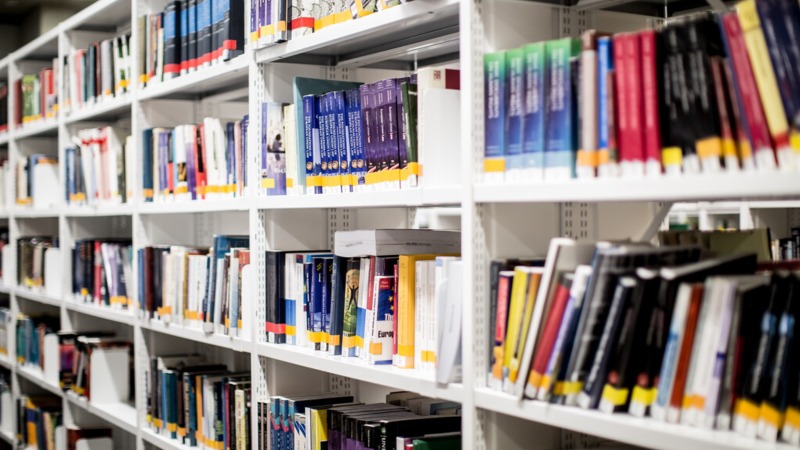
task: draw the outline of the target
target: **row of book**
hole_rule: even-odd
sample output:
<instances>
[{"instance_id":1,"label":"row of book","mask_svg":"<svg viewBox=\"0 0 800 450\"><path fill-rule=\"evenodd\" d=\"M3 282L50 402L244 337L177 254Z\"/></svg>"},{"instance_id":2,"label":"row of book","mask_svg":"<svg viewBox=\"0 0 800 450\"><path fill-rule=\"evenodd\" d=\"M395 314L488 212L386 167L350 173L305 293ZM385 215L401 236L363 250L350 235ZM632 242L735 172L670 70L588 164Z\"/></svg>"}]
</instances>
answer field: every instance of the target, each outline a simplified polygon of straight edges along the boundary
<instances>
[{"instance_id":1,"label":"row of book","mask_svg":"<svg viewBox=\"0 0 800 450\"><path fill-rule=\"evenodd\" d=\"M49 315L29 316L19 312L16 319L16 361L20 364L39 369L47 381L55 385L59 384L58 375L59 371L58 354L58 342L57 333L60 327L58 317ZM48 357L44 356L46 346L49 351Z\"/></svg>"},{"instance_id":2,"label":"row of book","mask_svg":"<svg viewBox=\"0 0 800 450\"><path fill-rule=\"evenodd\" d=\"M485 55L485 150L484 171L489 179L552 179L681 174L775 170L795 170L800 162L800 80L800 8L793 0L745 0L736 5L736 11L700 15L669 22L662 29L610 35L592 30L585 32L581 39L565 38Z\"/></svg>"},{"instance_id":3,"label":"row of book","mask_svg":"<svg viewBox=\"0 0 800 450\"><path fill-rule=\"evenodd\" d=\"M314 0L310 1L288 0L260 0L251 2L250 7L249 42L252 48L256 49L304 36L332 25L349 21L375 13L406 2L411 0L354 0L337 2Z\"/></svg>"},{"instance_id":4,"label":"row of book","mask_svg":"<svg viewBox=\"0 0 800 450\"><path fill-rule=\"evenodd\" d=\"M262 150L261 185L267 195L335 193L395 189L417 186L422 172L420 164L419 129L424 110L419 110L418 101L431 89L459 89L459 70L435 67L421 69L410 77L387 79L369 84L295 77L294 82L294 104L284 105L273 103L262 103Z\"/></svg>"},{"instance_id":5,"label":"row of book","mask_svg":"<svg viewBox=\"0 0 800 450\"><path fill-rule=\"evenodd\" d=\"M130 33L92 42L86 49L75 49L63 57L63 67L62 92L63 98L61 102L64 112L74 111L121 96L128 92L131 78Z\"/></svg>"},{"instance_id":6,"label":"row of book","mask_svg":"<svg viewBox=\"0 0 800 450\"><path fill-rule=\"evenodd\" d=\"M205 118L201 124L193 124L181 125L174 128L150 128L143 131L142 153L143 169L143 196L145 202L158 202L239 197L244 195L246 183L247 142L248 116L244 116L242 120L226 122L216 118Z\"/></svg>"},{"instance_id":7,"label":"row of book","mask_svg":"<svg viewBox=\"0 0 800 450\"><path fill-rule=\"evenodd\" d=\"M16 206L27 206L37 209L48 209L54 207L58 201L58 157L42 154L34 154L20 159L16 165Z\"/></svg>"},{"instance_id":8,"label":"row of book","mask_svg":"<svg viewBox=\"0 0 800 450\"><path fill-rule=\"evenodd\" d=\"M132 266L133 252L130 240L108 239L81 239L74 242L72 250L72 293L76 300L81 303L109 306L113 308L126 309L131 305L131 291L134 284Z\"/></svg>"},{"instance_id":9,"label":"row of book","mask_svg":"<svg viewBox=\"0 0 800 450\"><path fill-rule=\"evenodd\" d=\"M14 118L16 126L22 125L46 119L54 119L58 112L58 99L57 84L59 67L58 60L54 58L52 66L42 68L37 74L27 74L14 81L15 98L14 109Z\"/></svg>"},{"instance_id":10,"label":"row of book","mask_svg":"<svg viewBox=\"0 0 800 450\"><path fill-rule=\"evenodd\" d=\"M460 407L458 403L427 398L405 391L389 393L386 397L386 403L369 403L355 402L353 396L330 393L307 395L272 396L267 403L258 403L259 448L274 450L298 449L303 450L313 450L359 448L376 450L461 449L461 428Z\"/></svg>"},{"instance_id":11,"label":"row of book","mask_svg":"<svg viewBox=\"0 0 800 450\"><path fill-rule=\"evenodd\" d=\"M578 242L561 238L552 240L546 260L502 260L491 263L491 308L494 324L488 385L516 396L614 413L623 411L636 416L715 429L729 430L774 441L779 437L797 444L800 434L795 418L800 410L800 366L790 356L798 330L794 322L799 312L797 263L759 263L755 253L707 258L699 246L656 247L643 243Z\"/></svg>"},{"instance_id":12,"label":"row of book","mask_svg":"<svg viewBox=\"0 0 800 450\"><path fill-rule=\"evenodd\" d=\"M17 441L27 448L38 450L57 450L56 444L57 434L63 429L64 421L62 410L62 402L60 397L52 395L21 395L16 401L17 427Z\"/></svg>"},{"instance_id":13,"label":"row of book","mask_svg":"<svg viewBox=\"0 0 800 450\"><path fill-rule=\"evenodd\" d=\"M139 32L139 53L138 58L142 72L139 77L140 87L148 86L186 74L236 57L244 53L244 0L179 0L168 2L162 11L140 16L137 24Z\"/></svg>"},{"instance_id":14,"label":"row of book","mask_svg":"<svg viewBox=\"0 0 800 450\"><path fill-rule=\"evenodd\" d=\"M9 357L10 346L9 333L9 327L13 318L7 303L3 306L0 306L0 356L7 358Z\"/></svg>"},{"instance_id":15,"label":"row of book","mask_svg":"<svg viewBox=\"0 0 800 450\"><path fill-rule=\"evenodd\" d=\"M249 322L242 312L247 310L242 303L252 297L249 291L253 268L250 263L249 236L214 235L212 247L151 246L138 250L139 278L139 302L142 314L146 317L181 326L190 327L232 336L247 336L243 329Z\"/></svg>"},{"instance_id":16,"label":"row of book","mask_svg":"<svg viewBox=\"0 0 800 450\"><path fill-rule=\"evenodd\" d=\"M449 334L451 321L460 321L460 315L443 313L460 310L460 274L455 267L459 265L460 236L458 232L423 230L359 230L335 233L335 252L288 252L268 251L266 257L266 329L268 342L308 347L332 355L359 358L370 364L393 364L399 367L435 371L437 378L444 382L455 381L460 375L457 359L459 333Z\"/></svg>"},{"instance_id":17,"label":"row of book","mask_svg":"<svg viewBox=\"0 0 800 450\"><path fill-rule=\"evenodd\" d=\"M134 397L133 378L133 347L130 341L115 337L113 333L105 332L80 332L63 330L57 333L57 347L52 348L57 354L57 361L59 361L59 385L61 389L68 390L89 401L96 401L102 403L132 403ZM50 346L45 349L51 351Z\"/></svg>"},{"instance_id":18,"label":"row of book","mask_svg":"<svg viewBox=\"0 0 800 450\"><path fill-rule=\"evenodd\" d=\"M58 239L47 236L34 236L32 237L20 237L17 241L17 281L18 285L28 288L41 288L45 286L46 282L46 275L58 276L54 270L46 270L48 266L47 262L57 260L58 256L54 253L48 257L49 250L58 247Z\"/></svg>"},{"instance_id":19,"label":"row of book","mask_svg":"<svg viewBox=\"0 0 800 450\"><path fill-rule=\"evenodd\" d=\"M177 354L151 357L146 376L147 405L146 418L147 425L153 432L191 447L245 450L251 448L250 430L251 390L250 371L239 372L230 370L223 364L216 364L200 354Z\"/></svg>"},{"instance_id":20,"label":"row of book","mask_svg":"<svg viewBox=\"0 0 800 450\"><path fill-rule=\"evenodd\" d=\"M135 152L131 135L124 138L120 131L110 126L79 130L74 140L75 145L66 148L65 154L66 162L66 189L65 189L67 205L88 205L93 206L126 203L133 191L132 180L129 180L129 172Z\"/></svg>"},{"instance_id":21,"label":"row of book","mask_svg":"<svg viewBox=\"0 0 800 450\"><path fill-rule=\"evenodd\" d=\"M771 241L772 255L774 261L787 261L800 259L800 227L791 227L791 237L775 239Z\"/></svg>"}]
</instances>

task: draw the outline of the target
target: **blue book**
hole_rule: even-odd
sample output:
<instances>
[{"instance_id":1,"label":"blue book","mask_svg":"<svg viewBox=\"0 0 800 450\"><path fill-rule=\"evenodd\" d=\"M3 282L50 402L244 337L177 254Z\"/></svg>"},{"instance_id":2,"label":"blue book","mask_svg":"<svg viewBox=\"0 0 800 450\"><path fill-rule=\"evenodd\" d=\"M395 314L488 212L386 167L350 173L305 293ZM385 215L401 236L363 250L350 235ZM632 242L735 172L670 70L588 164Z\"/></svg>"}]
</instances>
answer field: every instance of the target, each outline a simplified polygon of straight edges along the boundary
<instances>
[{"instance_id":1,"label":"blue book","mask_svg":"<svg viewBox=\"0 0 800 450\"><path fill-rule=\"evenodd\" d=\"M332 289L333 267L333 258L324 258L322 268L322 323L321 350L327 351L331 325L331 315L333 295Z\"/></svg>"},{"instance_id":2,"label":"blue book","mask_svg":"<svg viewBox=\"0 0 800 450\"><path fill-rule=\"evenodd\" d=\"M322 193L322 189L320 177L319 136L319 122L318 109L319 103L315 94L303 96L303 119L301 122L303 126L297 128L303 130L303 136L305 160L305 173L303 179L310 193L314 193L318 194Z\"/></svg>"},{"instance_id":3,"label":"blue book","mask_svg":"<svg viewBox=\"0 0 800 450\"><path fill-rule=\"evenodd\" d=\"M188 0L180 0L179 9L180 31L180 74L182 75L188 73L189 51L189 19Z\"/></svg>"},{"instance_id":4,"label":"blue book","mask_svg":"<svg viewBox=\"0 0 800 450\"><path fill-rule=\"evenodd\" d=\"M304 263L304 282L303 307L305 312L307 340L307 346L317 350L316 342L314 342L313 323L312 325L313 319L311 310L313 301L312 302L313 296L311 290L313 286L313 268L312 263L306 260Z\"/></svg>"},{"instance_id":5,"label":"blue book","mask_svg":"<svg viewBox=\"0 0 800 450\"><path fill-rule=\"evenodd\" d=\"M613 101L612 95L613 87L609 85L614 82L611 76L614 70L613 45L613 41L611 37L605 36L597 38L598 82L598 129L597 133L598 139L598 160L602 166L599 169L599 173L605 175L604 161L613 164L617 161L616 147L613 140L613 136L610 136L610 124L613 123L613 117L609 117L610 110L609 106L609 102Z\"/></svg>"},{"instance_id":6,"label":"blue book","mask_svg":"<svg viewBox=\"0 0 800 450\"><path fill-rule=\"evenodd\" d=\"M309 309L309 315L311 318L311 330L313 339L312 341L315 350L323 350L322 344L324 313L323 309L324 293L324 262L325 258L313 258L311 263L312 267L312 275L310 288Z\"/></svg>"},{"instance_id":7,"label":"blue book","mask_svg":"<svg viewBox=\"0 0 800 450\"><path fill-rule=\"evenodd\" d=\"M249 248L249 236L217 235L213 237L212 254L212 258L209 258L210 270L210 274L206 288L206 292L203 299L202 309L204 316L204 322L209 323L213 323L213 314L216 307L216 293L217 291L216 284L220 282L223 275L217 273L219 264L229 252L231 248Z\"/></svg>"},{"instance_id":8,"label":"blue book","mask_svg":"<svg viewBox=\"0 0 800 450\"><path fill-rule=\"evenodd\" d=\"M545 94L545 86L544 82L547 69L545 63L545 42L526 45L523 49L524 55L524 75L523 84L525 92L523 102L524 111L523 124L523 141L522 145L523 165L526 169L532 169L532 173L539 179L543 178L545 139L544 129L546 110L544 102Z\"/></svg>"},{"instance_id":9,"label":"blue book","mask_svg":"<svg viewBox=\"0 0 800 450\"><path fill-rule=\"evenodd\" d=\"M334 91L331 94L334 113L336 134L337 162L340 190L344 192L349 192L350 190L348 163L348 138L347 134L348 130L344 91Z\"/></svg>"},{"instance_id":10,"label":"blue book","mask_svg":"<svg viewBox=\"0 0 800 450\"><path fill-rule=\"evenodd\" d=\"M237 175L235 140L234 136L235 132L235 126L234 122L226 122L225 143L226 143L227 175L226 179L228 185L236 185L237 181L236 173Z\"/></svg>"},{"instance_id":11,"label":"blue book","mask_svg":"<svg viewBox=\"0 0 800 450\"><path fill-rule=\"evenodd\" d=\"M338 90L347 90L357 88L362 83L299 77L295 77L293 83L293 104L298 105L304 104L303 108L296 108L297 135L295 140L299 157L297 167L298 173L289 175L296 180L296 186L305 186L307 193L315 193L315 186L309 185L306 181L306 176L309 175L308 166L301 163L305 160L307 164L310 159L304 159L303 155L309 156L309 146L311 142L307 142L305 138L305 109L304 97L308 95L316 95Z\"/></svg>"},{"instance_id":12,"label":"blue book","mask_svg":"<svg viewBox=\"0 0 800 450\"><path fill-rule=\"evenodd\" d=\"M248 147L247 145L248 141L249 115L244 115L240 123L241 131L242 161L248 161ZM248 171L246 167L246 163L243 172L243 186L248 186Z\"/></svg>"},{"instance_id":13,"label":"blue book","mask_svg":"<svg viewBox=\"0 0 800 450\"><path fill-rule=\"evenodd\" d=\"M410 82L410 77L408 77L394 79L395 88L396 110L396 121L398 145L398 160L400 183L406 183L410 175L407 170L409 158L408 159L407 140L404 107L404 103L402 91L402 84Z\"/></svg>"},{"instance_id":14,"label":"blue book","mask_svg":"<svg viewBox=\"0 0 800 450\"><path fill-rule=\"evenodd\" d=\"M149 128L142 131L142 175L143 185L142 195L145 202L152 202L154 197L153 174L153 128Z\"/></svg>"},{"instance_id":15,"label":"blue book","mask_svg":"<svg viewBox=\"0 0 800 450\"><path fill-rule=\"evenodd\" d=\"M505 171L506 139L507 135L506 128L506 94L505 51L484 54L484 86L485 106L484 110L485 128L484 173L501 173Z\"/></svg>"},{"instance_id":16,"label":"blue book","mask_svg":"<svg viewBox=\"0 0 800 450\"><path fill-rule=\"evenodd\" d=\"M318 140L319 144L319 160L318 162L315 148L315 168L318 163L320 167L320 182L322 186L322 192L326 194L329 190L329 179L330 175L329 164L329 139L328 116L329 115L327 98L325 94L316 96L316 100L318 104L318 116L319 136Z\"/></svg>"},{"instance_id":17,"label":"blue book","mask_svg":"<svg viewBox=\"0 0 800 450\"><path fill-rule=\"evenodd\" d=\"M197 62L196 67L205 66L209 65L211 61L212 45L212 0L197 0L197 39Z\"/></svg>"},{"instance_id":18,"label":"blue book","mask_svg":"<svg viewBox=\"0 0 800 450\"><path fill-rule=\"evenodd\" d=\"M375 127L374 128L375 118L375 107L373 91L375 86L371 84L369 85L363 85L359 87L362 135L362 140L366 170L365 177L365 185L367 175L376 173L379 168L379 162L376 150Z\"/></svg>"},{"instance_id":19,"label":"blue book","mask_svg":"<svg viewBox=\"0 0 800 450\"><path fill-rule=\"evenodd\" d=\"M387 182L388 187L395 189L399 189L400 173L399 175L400 163L399 138L400 123L397 113L397 91L399 87L394 78L384 79L383 102L382 108L385 110L386 123L385 158L387 162L387 168L390 172L388 176L389 178Z\"/></svg>"},{"instance_id":20,"label":"blue book","mask_svg":"<svg viewBox=\"0 0 800 450\"><path fill-rule=\"evenodd\" d=\"M187 5L187 51L186 55L187 65L187 71L191 72L195 70L197 66L197 36L197 0L188 0Z\"/></svg>"},{"instance_id":21,"label":"blue book","mask_svg":"<svg viewBox=\"0 0 800 450\"><path fill-rule=\"evenodd\" d=\"M577 112L576 102L577 92L573 91L572 83L573 73L571 66L571 59L578 56L580 49L580 40L572 38L565 38L547 42L545 46L548 71L546 91L547 119L545 157L545 179L563 179L575 177L575 162L577 147Z\"/></svg>"},{"instance_id":22,"label":"blue book","mask_svg":"<svg viewBox=\"0 0 800 450\"><path fill-rule=\"evenodd\" d=\"M506 120L507 138L505 160L505 170L517 170L524 168L523 153L523 136L524 98L526 93L524 84L525 70L525 57L523 47L505 51L506 96L506 103L507 109Z\"/></svg>"},{"instance_id":23,"label":"blue book","mask_svg":"<svg viewBox=\"0 0 800 450\"><path fill-rule=\"evenodd\" d=\"M353 89L345 92L348 115L349 134L350 138L348 152L349 150L348 159L350 168L351 184L354 190L358 190L365 185L366 165L364 150L364 130L362 126L361 96L358 89Z\"/></svg>"},{"instance_id":24,"label":"blue book","mask_svg":"<svg viewBox=\"0 0 800 450\"><path fill-rule=\"evenodd\" d=\"M164 10L163 17L164 55L163 79L166 80L176 77L180 75L181 52L180 40L181 36L180 23L180 1L174 1L167 4Z\"/></svg>"},{"instance_id":25,"label":"blue book","mask_svg":"<svg viewBox=\"0 0 800 450\"><path fill-rule=\"evenodd\" d=\"M800 7L796 2L780 0L756 1L757 10L760 18L763 31L785 112L792 132L797 135L800 124L800 40Z\"/></svg>"},{"instance_id":26,"label":"blue book","mask_svg":"<svg viewBox=\"0 0 800 450\"><path fill-rule=\"evenodd\" d=\"M158 195L165 196L169 194L168 189L169 184L168 175L168 169L170 157L170 145L171 131L162 131L158 137L159 169L159 186Z\"/></svg>"}]
</instances>

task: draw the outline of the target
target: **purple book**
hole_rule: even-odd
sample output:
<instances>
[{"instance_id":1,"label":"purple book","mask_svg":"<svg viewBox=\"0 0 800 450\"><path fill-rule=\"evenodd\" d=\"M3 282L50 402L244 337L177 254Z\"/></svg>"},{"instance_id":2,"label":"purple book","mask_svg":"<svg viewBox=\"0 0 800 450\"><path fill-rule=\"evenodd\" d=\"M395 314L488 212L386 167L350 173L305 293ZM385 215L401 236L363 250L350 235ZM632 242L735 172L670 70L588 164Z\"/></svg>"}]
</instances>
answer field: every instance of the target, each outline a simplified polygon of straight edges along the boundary
<instances>
[{"instance_id":1,"label":"purple book","mask_svg":"<svg viewBox=\"0 0 800 450\"><path fill-rule=\"evenodd\" d=\"M398 129L397 100L396 92L400 85L395 83L395 79L386 79L384 82L384 105L381 107L385 110L386 120L386 134L385 147L387 163L387 169L392 170L401 168L400 167Z\"/></svg>"},{"instance_id":2,"label":"purple book","mask_svg":"<svg viewBox=\"0 0 800 450\"><path fill-rule=\"evenodd\" d=\"M378 167L376 163L375 150L375 144L373 107L372 84L364 84L359 87L361 102L361 113L364 150L366 163L367 173L373 173L377 171Z\"/></svg>"},{"instance_id":3,"label":"purple book","mask_svg":"<svg viewBox=\"0 0 800 450\"><path fill-rule=\"evenodd\" d=\"M405 127L405 116L403 112L403 99L401 87L402 83L409 82L410 78L406 77L404 78L399 78L395 80L395 88L396 110L397 126L396 126L398 137L398 156L399 168L402 170L407 168L408 162Z\"/></svg>"},{"instance_id":4,"label":"purple book","mask_svg":"<svg viewBox=\"0 0 800 450\"><path fill-rule=\"evenodd\" d=\"M375 97L374 108L376 112L376 118L378 153L379 171L387 171L390 167L390 152L388 148L389 131L386 99L387 91L386 80L380 80L375 85Z\"/></svg>"},{"instance_id":5,"label":"purple book","mask_svg":"<svg viewBox=\"0 0 800 450\"><path fill-rule=\"evenodd\" d=\"M166 131L161 132L159 136L159 181L159 194L163 195L165 190L168 189L169 184L168 177L168 168L170 156L170 142L171 130L166 132Z\"/></svg>"},{"instance_id":6,"label":"purple book","mask_svg":"<svg viewBox=\"0 0 800 450\"><path fill-rule=\"evenodd\" d=\"M185 143L186 153L186 165L188 189L192 200L196 199L196 175L195 171L196 163L195 158L196 154L195 150L196 144L194 136L191 140ZM196 135L196 128L192 126L187 126L187 131L191 131L195 137Z\"/></svg>"}]
</instances>

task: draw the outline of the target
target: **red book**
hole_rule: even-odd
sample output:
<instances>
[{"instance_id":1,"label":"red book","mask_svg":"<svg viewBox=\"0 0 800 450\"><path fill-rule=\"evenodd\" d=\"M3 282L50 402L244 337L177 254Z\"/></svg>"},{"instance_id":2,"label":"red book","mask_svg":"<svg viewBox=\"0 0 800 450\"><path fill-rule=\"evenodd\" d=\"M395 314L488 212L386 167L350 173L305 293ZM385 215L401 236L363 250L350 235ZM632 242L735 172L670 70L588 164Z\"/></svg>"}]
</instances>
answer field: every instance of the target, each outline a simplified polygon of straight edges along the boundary
<instances>
[{"instance_id":1,"label":"red book","mask_svg":"<svg viewBox=\"0 0 800 450\"><path fill-rule=\"evenodd\" d=\"M96 304L103 304L103 299L102 295L103 273L102 243L99 241L94 241L94 299Z\"/></svg>"},{"instance_id":2,"label":"red book","mask_svg":"<svg viewBox=\"0 0 800 450\"><path fill-rule=\"evenodd\" d=\"M767 149L773 148L755 79L753 74L738 17L734 11L723 15L722 20L724 31L724 36L727 41L733 76L741 99L744 118L747 124L750 136L751 146L755 153Z\"/></svg>"},{"instance_id":3,"label":"red book","mask_svg":"<svg viewBox=\"0 0 800 450\"><path fill-rule=\"evenodd\" d=\"M22 82L21 78L14 81L14 94L15 98L14 109L14 122L16 126L21 125L22 121L23 102L22 97Z\"/></svg>"},{"instance_id":4,"label":"red book","mask_svg":"<svg viewBox=\"0 0 800 450\"><path fill-rule=\"evenodd\" d=\"M546 321L539 346L535 353L532 369L537 378L546 372L548 363L554 346L561 323L566 305L568 301L571 288L559 283L552 301L553 303Z\"/></svg>"},{"instance_id":5,"label":"red book","mask_svg":"<svg viewBox=\"0 0 800 450\"><path fill-rule=\"evenodd\" d=\"M641 49L641 63L642 83L643 127L644 155L645 161L657 161L660 165L661 143L659 111L659 100L656 31L646 30L639 34Z\"/></svg>"},{"instance_id":6,"label":"red book","mask_svg":"<svg viewBox=\"0 0 800 450\"><path fill-rule=\"evenodd\" d=\"M493 377L498 380L502 380L502 368L503 362L501 357L505 339L506 333L508 309L514 272L512 271L498 273L497 298L497 308L494 339L495 349L499 349L500 353L494 353L492 356L493 365L492 370Z\"/></svg>"},{"instance_id":7,"label":"red book","mask_svg":"<svg viewBox=\"0 0 800 450\"><path fill-rule=\"evenodd\" d=\"M619 157L620 162L631 160L631 142L629 116L629 110L630 103L627 97L630 95L629 82L627 78L628 72L625 62L625 47L626 33L621 33L614 36L613 41L613 55L615 71L615 103L616 109L615 114L617 130L617 141Z\"/></svg>"},{"instance_id":8,"label":"red book","mask_svg":"<svg viewBox=\"0 0 800 450\"><path fill-rule=\"evenodd\" d=\"M627 115L628 137L627 150L622 150L621 161L644 161L644 134L643 121L644 113L642 79L642 55L640 42L638 34L631 33L624 36L624 43L625 77L626 83L625 87L628 91L626 98L628 102L626 109Z\"/></svg>"},{"instance_id":9,"label":"red book","mask_svg":"<svg viewBox=\"0 0 800 450\"><path fill-rule=\"evenodd\" d=\"M680 411L682 407L685 387L687 379L687 373L689 368L695 335L699 312L703 295L704 288L702 283L697 283L692 288L691 296L686 321L683 340L682 341L677 365L675 371L675 375L673 388L669 402L670 408L674 408Z\"/></svg>"},{"instance_id":10,"label":"red book","mask_svg":"<svg viewBox=\"0 0 800 450\"><path fill-rule=\"evenodd\" d=\"M709 59L713 83L715 91L716 103L719 119L723 150L723 155L726 165L733 164L734 159L738 165L733 128L731 122L731 116L728 110L727 91L725 86L724 63L722 57L714 56Z\"/></svg>"}]
</instances>

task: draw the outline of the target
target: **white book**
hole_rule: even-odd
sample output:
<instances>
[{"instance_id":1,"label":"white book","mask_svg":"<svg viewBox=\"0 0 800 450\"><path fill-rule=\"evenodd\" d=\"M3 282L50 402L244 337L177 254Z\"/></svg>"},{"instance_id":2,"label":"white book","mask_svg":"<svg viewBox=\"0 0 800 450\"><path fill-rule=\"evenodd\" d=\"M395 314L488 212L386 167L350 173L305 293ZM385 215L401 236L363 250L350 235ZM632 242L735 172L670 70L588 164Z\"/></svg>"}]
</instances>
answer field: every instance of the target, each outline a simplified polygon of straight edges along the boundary
<instances>
[{"instance_id":1,"label":"white book","mask_svg":"<svg viewBox=\"0 0 800 450\"><path fill-rule=\"evenodd\" d=\"M307 346L307 330L306 305L304 301L304 265L301 258L299 262L295 258L294 263L294 290L296 294L295 323L296 328L295 345L301 347Z\"/></svg>"},{"instance_id":2,"label":"white book","mask_svg":"<svg viewBox=\"0 0 800 450\"><path fill-rule=\"evenodd\" d=\"M105 174L106 192L108 196L105 200L115 204L120 202L120 190L118 173L120 168L119 166L123 150L122 143L114 128L110 127L105 127L101 130L101 134L105 140L107 147L105 153L107 157L104 166Z\"/></svg>"},{"instance_id":3,"label":"white book","mask_svg":"<svg viewBox=\"0 0 800 450\"><path fill-rule=\"evenodd\" d=\"M361 258L360 262L359 283L359 287L357 306L358 315L366 318L367 291L368 291L369 273L371 269L371 263L370 258ZM355 349L355 356L361 358L364 353L363 350L363 341L361 345L357 345ZM366 334L357 334L357 336L361 336L365 340Z\"/></svg>"},{"instance_id":4,"label":"white book","mask_svg":"<svg viewBox=\"0 0 800 450\"><path fill-rule=\"evenodd\" d=\"M253 289L253 279L257 274L255 264L251 263L246 265L242 268L241 280L242 282L240 303L242 303L241 312L242 310L241 327L238 331L237 337L247 338L250 334L250 330L252 326L253 315L249 312L251 311L250 303L255 295L256 295Z\"/></svg>"},{"instance_id":5,"label":"white book","mask_svg":"<svg viewBox=\"0 0 800 450\"><path fill-rule=\"evenodd\" d=\"M107 39L100 42L100 71L101 95L100 99L113 97L114 89L113 55L113 39Z\"/></svg>"},{"instance_id":6,"label":"white book","mask_svg":"<svg viewBox=\"0 0 800 450\"><path fill-rule=\"evenodd\" d=\"M91 353L91 371L89 383L91 387L91 403L123 403L128 401L130 381L129 377L130 355L130 350L128 346L119 346L107 347L97 346Z\"/></svg>"},{"instance_id":7,"label":"white book","mask_svg":"<svg viewBox=\"0 0 800 450\"><path fill-rule=\"evenodd\" d=\"M75 450L113 450L114 447L112 439L108 437L97 437L95 438L84 438L78 439L75 443Z\"/></svg>"},{"instance_id":8,"label":"white book","mask_svg":"<svg viewBox=\"0 0 800 450\"><path fill-rule=\"evenodd\" d=\"M59 192L61 191L59 183L58 166L58 162L53 159L41 160L35 165L32 173L33 209L50 209L55 208L59 201Z\"/></svg>"},{"instance_id":9,"label":"white book","mask_svg":"<svg viewBox=\"0 0 800 450\"><path fill-rule=\"evenodd\" d=\"M236 257L231 257L229 267L229 280L228 284L229 290L229 298L225 328L226 334L234 335L231 330L238 328L239 288L239 263L238 252L235 252Z\"/></svg>"},{"instance_id":10,"label":"white book","mask_svg":"<svg viewBox=\"0 0 800 450\"><path fill-rule=\"evenodd\" d=\"M191 195L188 189L188 181L186 163L187 154L186 153L186 125L175 126L172 143L173 161L176 181L173 195L175 200L191 200Z\"/></svg>"},{"instance_id":11,"label":"white book","mask_svg":"<svg viewBox=\"0 0 800 450\"><path fill-rule=\"evenodd\" d=\"M374 229L369 230L339 231L335 233L335 254L342 257L383 256L402 254L429 254L433 253L456 254L461 252L461 236L459 231L446 231L419 229Z\"/></svg>"},{"instance_id":12,"label":"white book","mask_svg":"<svg viewBox=\"0 0 800 450\"><path fill-rule=\"evenodd\" d=\"M718 282L722 285L720 289L721 293L721 312L720 323L714 344L712 356L710 363L706 393L707 393L699 422L704 428L713 429L715 425L719 404L719 397L724 369L733 312L733 306L737 288L737 282L730 279L718 278Z\"/></svg>"},{"instance_id":13,"label":"white book","mask_svg":"<svg viewBox=\"0 0 800 450\"><path fill-rule=\"evenodd\" d=\"M581 150L596 156L598 141L598 69L596 35L592 32L584 32L583 37L583 49L580 55L580 87L581 93L580 97L581 119ZM577 164L576 169L577 178L595 178L595 173L594 167L585 165Z\"/></svg>"},{"instance_id":14,"label":"white book","mask_svg":"<svg viewBox=\"0 0 800 450\"><path fill-rule=\"evenodd\" d=\"M61 297L63 274L60 249L56 247L50 247L45 252L45 267L44 271L45 279L45 290L48 295L55 297Z\"/></svg>"},{"instance_id":15,"label":"white book","mask_svg":"<svg viewBox=\"0 0 800 450\"><path fill-rule=\"evenodd\" d=\"M60 355L58 337L57 333L47 333L44 337L43 348L41 352L43 360L43 375L46 382L53 386L59 386L60 364Z\"/></svg>"},{"instance_id":16,"label":"white book","mask_svg":"<svg viewBox=\"0 0 800 450\"><path fill-rule=\"evenodd\" d=\"M440 338L437 346L438 350L437 354L438 362L436 369L436 381L441 384L460 382L462 370L461 351L461 323L463 300L462 283L462 260L442 260L445 278L439 291L443 297L438 309L439 327L438 331Z\"/></svg>"}]
</instances>

